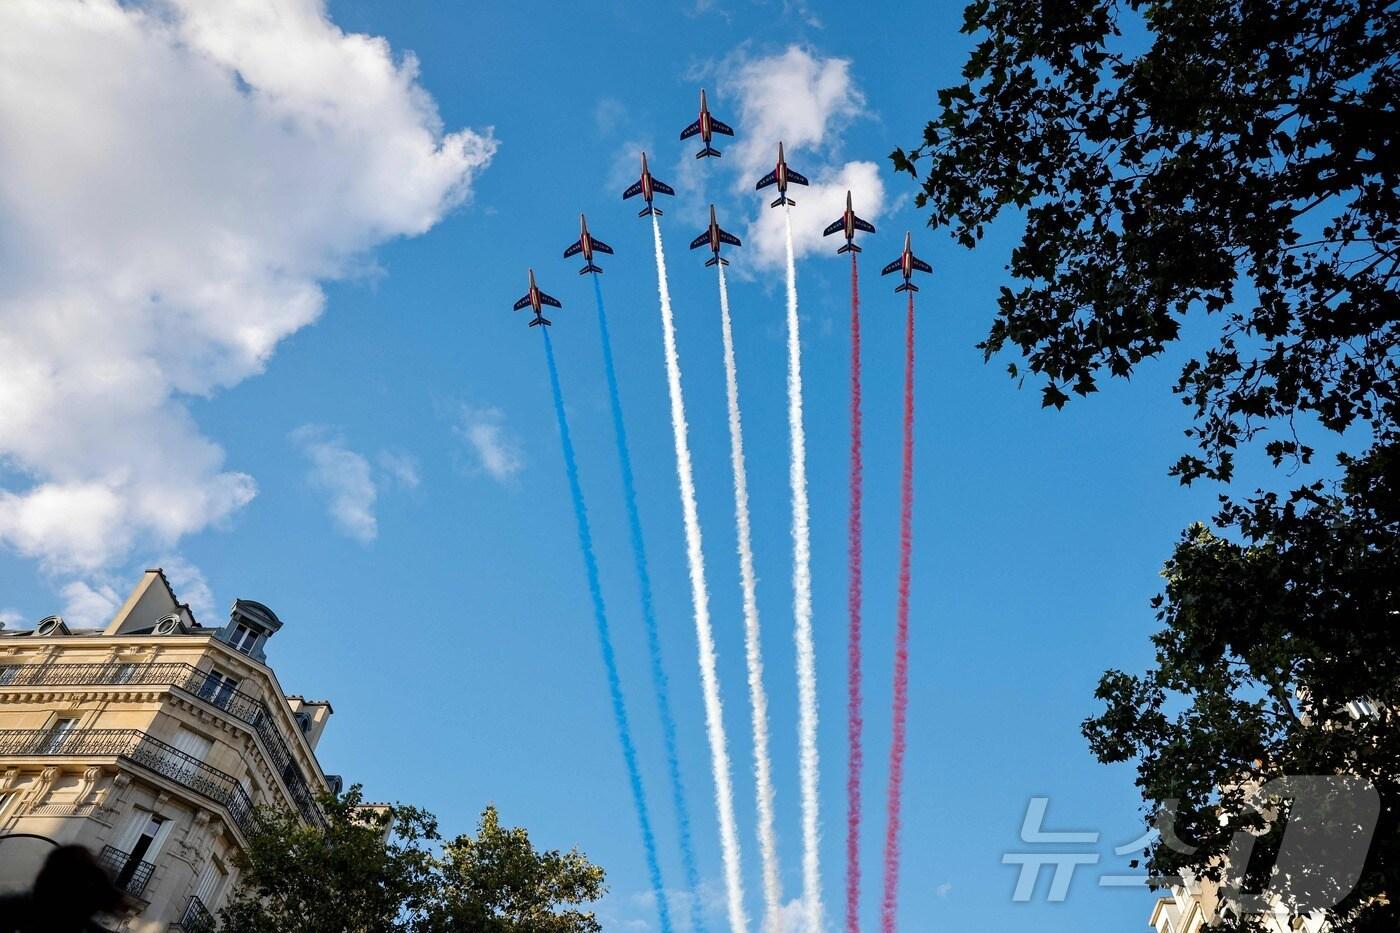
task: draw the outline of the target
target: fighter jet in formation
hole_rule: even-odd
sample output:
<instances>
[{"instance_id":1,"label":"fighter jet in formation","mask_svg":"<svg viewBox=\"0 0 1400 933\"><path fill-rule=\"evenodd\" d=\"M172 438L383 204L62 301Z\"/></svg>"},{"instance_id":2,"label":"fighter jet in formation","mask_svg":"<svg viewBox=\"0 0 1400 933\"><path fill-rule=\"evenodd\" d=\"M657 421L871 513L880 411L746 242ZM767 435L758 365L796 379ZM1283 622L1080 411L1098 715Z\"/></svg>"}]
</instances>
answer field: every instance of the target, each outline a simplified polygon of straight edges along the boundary
<instances>
[{"instance_id":1,"label":"fighter jet in formation","mask_svg":"<svg viewBox=\"0 0 1400 933\"><path fill-rule=\"evenodd\" d=\"M784 157L783 144L779 141L778 148L778 159L774 170L763 177L756 185L756 190L760 190L771 185L777 185L779 197L769 206L775 208L785 204L794 206L796 202L788 198L786 194L789 183L806 186L810 183L806 177L788 167Z\"/></svg>"},{"instance_id":2,"label":"fighter jet in formation","mask_svg":"<svg viewBox=\"0 0 1400 933\"><path fill-rule=\"evenodd\" d=\"M563 253L564 258L569 258L575 255L582 254L586 264L579 271L580 275L592 272L603 273L603 269L594 263L593 258L595 252L613 255L614 251L611 247L590 235L585 217L581 212L580 217L580 238Z\"/></svg>"},{"instance_id":3,"label":"fighter jet in formation","mask_svg":"<svg viewBox=\"0 0 1400 933\"><path fill-rule=\"evenodd\" d=\"M712 258L705 262L705 266L728 265L728 260L723 258L719 255L722 244L728 244L737 247L742 245L741 239L720 228L717 222L715 208L713 203L710 207L710 218L707 230L691 242L690 247L693 250L708 243L713 254Z\"/></svg>"},{"instance_id":4,"label":"fighter jet in formation","mask_svg":"<svg viewBox=\"0 0 1400 933\"><path fill-rule=\"evenodd\" d=\"M712 117L708 110L705 90L700 90L700 109L698 119L683 130L680 135L681 141L700 134L705 147L695 155L697 159L709 156L720 157L722 153L711 145L712 135L716 133L728 136L734 136L733 129Z\"/></svg>"},{"instance_id":5,"label":"fighter jet in formation","mask_svg":"<svg viewBox=\"0 0 1400 933\"><path fill-rule=\"evenodd\" d=\"M641 176L639 180L625 191L623 195L624 200L628 199L639 194L643 196L647 206L639 212L638 217L653 215L660 216L662 211L654 207L652 202L655 194L659 193L671 196L675 195L674 189L660 181L653 178L649 171L646 154L643 152L641 156Z\"/></svg>"},{"instance_id":6,"label":"fighter jet in formation","mask_svg":"<svg viewBox=\"0 0 1400 933\"><path fill-rule=\"evenodd\" d=\"M823 232L823 236L828 236L842 230L846 239L846 244L837 250L838 254L849 252L853 253L860 252L861 248L854 241L854 237L857 230L871 233L875 233L875 227L855 214L852 205L852 196L849 190L847 194L846 208L841 217L828 226Z\"/></svg>"},{"instance_id":7,"label":"fighter jet in formation","mask_svg":"<svg viewBox=\"0 0 1400 933\"><path fill-rule=\"evenodd\" d=\"M553 322L543 317L542 306L561 308L561 303L553 297L541 291L536 284L534 272L531 268L528 273L529 279L529 285L527 293L514 303L513 310L518 311L530 306L535 315L529 326L550 326Z\"/></svg>"},{"instance_id":8,"label":"fighter jet in formation","mask_svg":"<svg viewBox=\"0 0 1400 933\"><path fill-rule=\"evenodd\" d=\"M912 252L911 233L906 233L903 249L899 257L884 268L881 274L886 275L896 271L900 271L905 281L895 289L896 293L904 291L916 292L919 288L911 282L911 276L914 271L929 273L933 271L929 264L914 256Z\"/></svg>"}]
</instances>

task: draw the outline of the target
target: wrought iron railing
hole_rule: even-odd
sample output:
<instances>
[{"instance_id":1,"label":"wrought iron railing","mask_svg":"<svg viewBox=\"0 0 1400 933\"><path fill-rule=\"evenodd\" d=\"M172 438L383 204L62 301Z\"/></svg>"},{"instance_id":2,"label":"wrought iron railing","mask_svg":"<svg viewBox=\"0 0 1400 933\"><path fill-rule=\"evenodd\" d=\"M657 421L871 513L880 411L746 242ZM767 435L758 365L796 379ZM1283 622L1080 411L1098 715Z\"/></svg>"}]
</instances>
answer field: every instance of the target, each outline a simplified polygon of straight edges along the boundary
<instances>
[{"instance_id":1,"label":"wrought iron railing","mask_svg":"<svg viewBox=\"0 0 1400 933\"><path fill-rule=\"evenodd\" d=\"M190 789L224 806L236 825L246 833L252 816L252 803L242 786L231 776L139 730L131 729L75 729L64 732L49 730L0 730L0 757L48 756L53 757L119 757L129 760Z\"/></svg>"},{"instance_id":2,"label":"wrought iron railing","mask_svg":"<svg viewBox=\"0 0 1400 933\"><path fill-rule=\"evenodd\" d=\"M178 923L177 927L185 933L214 933L216 924L213 916L198 896L191 895Z\"/></svg>"},{"instance_id":3,"label":"wrought iron railing","mask_svg":"<svg viewBox=\"0 0 1400 933\"><path fill-rule=\"evenodd\" d=\"M136 897L142 896L154 870L154 865L149 861L133 860L131 854L109 845L104 847L98 858L99 863L108 869L112 876L115 884L118 888Z\"/></svg>"},{"instance_id":4,"label":"wrought iron railing","mask_svg":"<svg viewBox=\"0 0 1400 933\"><path fill-rule=\"evenodd\" d=\"M0 687L128 685L170 685L197 697L249 725L262 740L275 768L281 776L302 818L325 829L324 817L307 782L276 725L270 709L258 698L233 687L220 675L180 662L120 663L94 663L21 664L0 668Z\"/></svg>"}]
</instances>

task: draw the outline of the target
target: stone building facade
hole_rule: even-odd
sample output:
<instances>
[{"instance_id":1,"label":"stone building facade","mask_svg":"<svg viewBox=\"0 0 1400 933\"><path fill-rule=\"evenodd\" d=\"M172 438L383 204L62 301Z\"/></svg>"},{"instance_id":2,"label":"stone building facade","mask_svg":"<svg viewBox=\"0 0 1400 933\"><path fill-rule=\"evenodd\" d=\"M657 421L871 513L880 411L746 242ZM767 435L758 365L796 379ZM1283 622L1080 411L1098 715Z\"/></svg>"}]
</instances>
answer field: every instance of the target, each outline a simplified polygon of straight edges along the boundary
<instances>
[{"instance_id":1,"label":"stone building facade","mask_svg":"<svg viewBox=\"0 0 1400 933\"><path fill-rule=\"evenodd\" d=\"M0 630L0 891L26 885L47 851L57 844L82 843L98 856L124 891L125 908L105 921L111 929L141 933L205 933L236 882L235 859L256 805L273 805L293 810L310 825L323 823L315 796L340 784L323 773L314 751L332 711L330 703L285 695L266 658L265 645L283 624L271 610L255 601L237 600L222 627L203 627L175 595L161 570L148 570L111 622L101 629L75 629L53 615L29 630Z\"/></svg>"}]
</instances>

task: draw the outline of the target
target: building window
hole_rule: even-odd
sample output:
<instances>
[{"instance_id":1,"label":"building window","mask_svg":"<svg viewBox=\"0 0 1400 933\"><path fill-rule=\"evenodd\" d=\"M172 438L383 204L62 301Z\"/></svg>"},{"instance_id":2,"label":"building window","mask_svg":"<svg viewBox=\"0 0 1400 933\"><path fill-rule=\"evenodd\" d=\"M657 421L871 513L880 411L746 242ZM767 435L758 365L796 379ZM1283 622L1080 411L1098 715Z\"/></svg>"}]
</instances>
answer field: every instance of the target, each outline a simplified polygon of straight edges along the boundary
<instances>
[{"instance_id":1,"label":"building window","mask_svg":"<svg viewBox=\"0 0 1400 933\"><path fill-rule=\"evenodd\" d=\"M237 650L246 654L252 654L259 637L259 632L246 625L241 623L236 625L229 639L229 644Z\"/></svg>"},{"instance_id":2,"label":"building window","mask_svg":"<svg viewBox=\"0 0 1400 933\"><path fill-rule=\"evenodd\" d=\"M61 753L66 739L77 727L79 719L75 717L59 717L54 722L41 747L40 754L56 754Z\"/></svg>"},{"instance_id":3,"label":"building window","mask_svg":"<svg viewBox=\"0 0 1400 933\"><path fill-rule=\"evenodd\" d=\"M215 669L207 674L199 691L200 697L221 708L226 708L237 689L239 681L228 673Z\"/></svg>"}]
</instances>

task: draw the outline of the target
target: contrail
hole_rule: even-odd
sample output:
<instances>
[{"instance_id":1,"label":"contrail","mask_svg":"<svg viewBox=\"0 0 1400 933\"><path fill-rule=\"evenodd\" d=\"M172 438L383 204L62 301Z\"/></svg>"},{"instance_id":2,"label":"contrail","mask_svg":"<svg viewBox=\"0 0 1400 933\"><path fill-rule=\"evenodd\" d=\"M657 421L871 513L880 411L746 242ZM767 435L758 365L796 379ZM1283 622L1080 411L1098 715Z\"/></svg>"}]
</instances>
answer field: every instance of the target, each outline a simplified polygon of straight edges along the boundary
<instances>
[{"instance_id":1,"label":"contrail","mask_svg":"<svg viewBox=\"0 0 1400 933\"><path fill-rule=\"evenodd\" d=\"M651 675L659 713L683 864L690 901L691 927L696 933L705 933L703 910L699 898L699 878L691 834L691 825L679 757L676 726L670 703L669 684L664 665L654 607L649 569L635 489L633 469L613 357L604 300L598 275L593 273L593 281L602 347L605 376L609 396L631 542L650 659Z\"/></svg>"},{"instance_id":2,"label":"contrail","mask_svg":"<svg viewBox=\"0 0 1400 933\"><path fill-rule=\"evenodd\" d=\"M747 921L744 913L741 859L734 812L729 756L716 668L716 655L710 620L701 533L699 522L674 326L662 241L657 219L653 214L652 219L667 376L678 478L682 503L688 565L698 645L698 659L701 676L723 858L728 914L732 933L746 933Z\"/></svg>"},{"instance_id":3,"label":"contrail","mask_svg":"<svg viewBox=\"0 0 1400 933\"><path fill-rule=\"evenodd\" d=\"M819 793L818 708L812 622L809 510L807 492L800 343L794 254L790 210L785 206L788 355L788 411L790 434L790 479L792 506L794 620L799 696L800 775L803 844L803 900L809 933L822 933L824 926L819 854L820 838Z\"/></svg>"},{"instance_id":4,"label":"contrail","mask_svg":"<svg viewBox=\"0 0 1400 933\"><path fill-rule=\"evenodd\" d=\"M903 459L901 489L900 545L894 678L893 719L889 774L882 923L883 933L894 933L897 921L897 894L900 859L899 837L901 813L903 769L906 745L908 690L909 601L911 577L912 529L914 396L914 296L910 291L907 312L903 434Z\"/></svg>"},{"instance_id":5,"label":"contrail","mask_svg":"<svg viewBox=\"0 0 1400 933\"><path fill-rule=\"evenodd\" d=\"M620 682L585 504L566 416L561 386L547 326L543 329L545 353L555 412L577 528L615 720L638 820L640 825L651 884L656 899L662 933L670 933L672 926L657 856L656 846Z\"/></svg>"},{"instance_id":6,"label":"contrail","mask_svg":"<svg viewBox=\"0 0 1400 933\"><path fill-rule=\"evenodd\" d=\"M860 933L859 908L861 877L860 854L860 834L862 818L861 784L863 761L862 666L862 470L861 334L860 327L857 253L851 251L851 299L850 478L848 536L848 615L848 765L847 788L848 818L846 848L846 933Z\"/></svg>"},{"instance_id":7,"label":"contrail","mask_svg":"<svg viewBox=\"0 0 1400 933\"><path fill-rule=\"evenodd\" d=\"M762 864L765 908L764 928L771 933L782 933L782 896L774 821L774 792L770 754L767 712L768 703L763 681L761 637L751 536L745 459L735 357L724 263L717 264L735 503L736 528L744 613L747 674L752 713L752 726L757 797L758 834Z\"/></svg>"}]
</instances>

